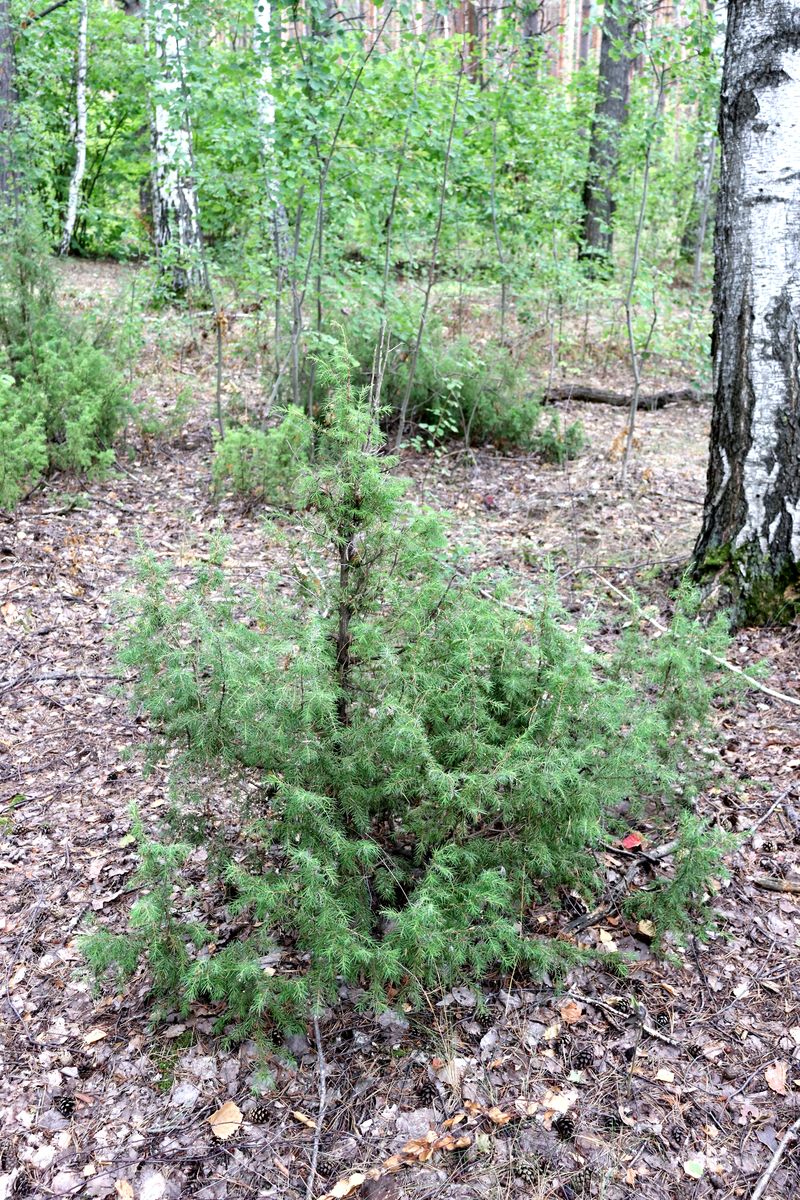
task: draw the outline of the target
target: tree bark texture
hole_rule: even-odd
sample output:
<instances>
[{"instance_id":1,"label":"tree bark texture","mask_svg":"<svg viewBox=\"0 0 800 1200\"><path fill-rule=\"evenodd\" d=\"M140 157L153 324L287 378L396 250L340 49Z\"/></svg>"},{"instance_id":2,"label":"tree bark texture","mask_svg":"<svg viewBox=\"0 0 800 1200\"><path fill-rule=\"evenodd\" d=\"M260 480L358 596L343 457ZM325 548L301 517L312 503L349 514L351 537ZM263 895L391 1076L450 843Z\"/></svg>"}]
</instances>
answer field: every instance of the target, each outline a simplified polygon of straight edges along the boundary
<instances>
[{"instance_id":1,"label":"tree bark texture","mask_svg":"<svg viewBox=\"0 0 800 1200\"><path fill-rule=\"evenodd\" d=\"M800 559L800 136L800 0L730 0L720 114L721 172L715 239L714 353L715 393L703 527L694 552L700 574L719 570L731 592L738 621L762 621L790 615Z\"/></svg>"},{"instance_id":2,"label":"tree bark texture","mask_svg":"<svg viewBox=\"0 0 800 1200\"><path fill-rule=\"evenodd\" d=\"M598 97L591 130L588 170L582 197L584 213L580 257L589 260L606 260L611 252L613 237L612 225L615 207L613 191L622 131L627 118L631 64L628 50L634 22L627 0L607 0L603 22L598 79Z\"/></svg>"},{"instance_id":3,"label":"tree bark texture","mask_svg":"<svg viewBox=\"0 0 800 1200\"><path fill-rule=\"evenodd\" d=\"M191 286L201 286L203 282L198 204L192 172L191 128L186 100L183 65L186 55L186 40L178 4L173 0L150 0L147 7L148 37L154 69L151 135L154 167L152 188L153 228L157 254L164 273L171 275L173 291L183 293Z\"/></svg>"},{"instance_id":4,"label":"tree bark texture","mask_svg":"<svg viewBox=\"0 0 800 1200\"><path fill-rule=\"evenodd\" d=\"M287 277L290 254L288 216L281 198L275 147L275 131L276 109L273 88L272 53L272 40L274 35L272 6L268 0L255 0L255 43L261 66L257 97L261 142L261 152L268 217L276 256L276 271L279 291Z\"/></svg>"},{"instance_id":5,"label":"tree bark texture","mask_svg":"<svg viewBox=\"0 0 800 1200\"><path fill-rule=\"evenodd\" d=\"M88 58L88 0L81 0L78 35L76 97L76 133L75 138L76 158L70 182L67 211L61 239L60 254L65 256L69 251L78 212L82 182L85 173L87 140L87 101L86 86Z\"/></svg>"},{"instance_id":6,"label":"tree bark texture","mask_svg":"<svg viewBox=\"0 0 800 1200\"><path fill-rule=\"evenodd\" d=\"M0 208L11 204L15 197L16 185L11 143L13 134L16 100L14 50L14 43L10 0L0 0Z\"/></svg>"}]
</instances>

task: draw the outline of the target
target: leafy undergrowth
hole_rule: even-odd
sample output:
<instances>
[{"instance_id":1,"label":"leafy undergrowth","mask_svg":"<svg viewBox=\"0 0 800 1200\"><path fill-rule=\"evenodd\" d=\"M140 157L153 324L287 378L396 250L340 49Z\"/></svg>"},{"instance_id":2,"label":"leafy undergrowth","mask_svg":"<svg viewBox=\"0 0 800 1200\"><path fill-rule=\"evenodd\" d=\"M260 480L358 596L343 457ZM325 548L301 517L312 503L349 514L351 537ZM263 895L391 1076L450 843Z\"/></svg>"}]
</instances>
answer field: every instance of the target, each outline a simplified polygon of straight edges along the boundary
<instances>
[{"instance_id":1,"label":"leafy undergrowth","mask_svg":"<svg viewBox=\"0 0 800 1200\"><path fill-rule=\"evenodd\" d=\"M419 1007L360 1011L363 996L353 984L319 1017L328 1091L313 1194L352 1188L352 1195L470 1200L485 1196L697 1197L750 1191L798 1112L798 945L796 739L794 711L755 691L715 713L722 758L697 805L698 816L739 835L739 845L711 889L721 925L708 944L666 945L672 957L656 958L649 917L614 907L614 894L675 877L675 858L652 856L663 836L648 814L621 811L621 831L595 850L606 875L600 918L587 924L576 889L567 886L530 914L540 934L571 937L598 958L597 966L569 974L564 991L497 970L473 988L427 989ZM148 980L137 973L120 993L99 998L83 975L76 937L98 923L124 933L137 866L127 810L134 801L149 824L167 815L174 798L162 767L145 778L127 750L149 738L146 725L114 691L108 634L120 625L116 592L128 580L139 537L173 563L178 580L187 583L206 555L205 531L224 514L230 543L225 570L233 584L258 589L272 575L287 599L297 582L280 542L265 543L260 518L210 493L211 446L203 413L194 413L180 432L117 478L88 486L81 504L51 488L26 503L1 528L0 620L7 648L2 675L3 862L6 900L0 920L9 1019L3 1031L15 1067L3 1074L0 1119L7 1148L0 1187L28 1179L34 1194L113 1196L304 1196L319 1106L319 1058L311 1024L265 1052L249 1040L230 1052L214 1033L220 1007L204 1000L151 1031ZM620 413L586 405L587 452L563 471L527 456L434 459L411 453L402 463L420 496L454 518L473 567L496 573L509 566L533 577L549 557L572 624L604 607L595 643L607 651L633 617L601 581L644 589L660 620L667 614L671 563L690 548L703 487L704 413L689 407L642 414L633 493L620 494L608 452L620 423ZM795 690L800 651L796 629L739 632L727 654L743 667L765 658L771 687ZM176 396L185 380L149 350L149 390ZM797 1159L787 1152L772 1182L773 1195L791 1195L797 1187ZM226 799L218 787L204 797L211 819L224 820ZM615 950L633 957L626 980L603 964ZM220 903L201 873L194 881L203 912ZM216 930L219 947L242 935L238 917ZM208 1122L230 1100L243 1117ZM299 517L288 515L282 533L300 529ZM211 363L196 363L200 387ZM766 890L762 878L790 890Z\"/></svg>"}]
</instances>

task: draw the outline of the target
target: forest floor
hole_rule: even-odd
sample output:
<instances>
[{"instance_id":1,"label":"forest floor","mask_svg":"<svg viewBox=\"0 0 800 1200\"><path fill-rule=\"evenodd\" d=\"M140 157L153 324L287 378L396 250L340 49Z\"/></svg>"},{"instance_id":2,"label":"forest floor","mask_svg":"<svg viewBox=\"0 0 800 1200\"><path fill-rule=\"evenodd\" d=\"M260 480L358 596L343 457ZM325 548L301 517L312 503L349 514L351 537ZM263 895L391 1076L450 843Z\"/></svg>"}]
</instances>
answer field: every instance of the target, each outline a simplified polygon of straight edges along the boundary
<instances>
[{"instance_id":1,"label":"forest floor","mask_svg":"<svg viewBox=\"0 0 800 1200\"><path fill-rule=\"evenodd\" d=\"M227 1050L211 1034L215 1011L206 1005L151 1027L145 975L139 973L124 994L98 995L87 980L76 940L93 922L124 932L135 884L128 806L153 819L168 805L168 780L159 768L145 777L135 750L147 741L147 726L114 687L113 635L119 628L118 594L129 581L140 541L187 576L204 554L204 536L222 517L231 542L226 564L232 576L254 586L282 565L258 514L211 492L212 338L189 336L164 313L150 319L141 360L132 373L138 403L149 407L154 433L132 435L133 454L115 476L89 484L54 478L0 525L0 856L4 901L0 909L0 993L2 1040L0 1195L131 1197L316 1197L344 1179L339 1195L410 1142L405 1169L366 1181L352 1194L376 1200L466 1200L507 1197L685 1198L751 1196L783 1136L800 1117L800 905L797 709L756 690L718 705L715 782L700 798L699 812L741 835L716 899L720 929L711 939L659 960L638 928L613 914L580 935L586 945L616 945L635 959L630 982L598 967L572 975L562 994L500 978L486 982L489 1021L475 1021L476 995L462 989L431 1000L430 1010L377 1017L344 1004L319 1023L327 1092L315 1179L307 1190L320 1098L320 1058L312 1031L263 1059L252 1042ZM402 464L415 494L446 514L478 564L535 582L549 558L570 612L600 611L607 632L631 617L609 585L640 588L655 614L669 610L669 592L697 534L704 488L709 409L681 404L641 415L632 479L621 489L617 454L624 413L613 407L572 404L562 416L584 422L588 443L578 460L561 468L524 454L405 454ZM728 657L739 665L766 663L765 682L780 691L800 694L800 628L736 633ZM120 287L120 269L78 262L66 268L65 282L77 307L111 297ZM225 389L256 404L259 386L232 329ZM774 1199L800 1192L800 1147L785 1152L765 1193ZM216 1139L207 1118L227 1100L236 1100L245 1119L230 1140ZM606 851L610 881L622 877L634 857L613 846ZM561 1141L551 1127L554 1114L569 1105L575 1134ZM591 1049L592 1065L571 1071L569 1044ZM464 1128L471 1144L461 1152L446 1148ZM542 922L557 929L568 913L540 913ZM666 368L654 384L686 382ZM449 1143L445 1121L463 1112ZM425 1148L441 1134L442 1148L431 1155ZM765 890L763 876L787 890Z\"/></svg>"}]
</instances>

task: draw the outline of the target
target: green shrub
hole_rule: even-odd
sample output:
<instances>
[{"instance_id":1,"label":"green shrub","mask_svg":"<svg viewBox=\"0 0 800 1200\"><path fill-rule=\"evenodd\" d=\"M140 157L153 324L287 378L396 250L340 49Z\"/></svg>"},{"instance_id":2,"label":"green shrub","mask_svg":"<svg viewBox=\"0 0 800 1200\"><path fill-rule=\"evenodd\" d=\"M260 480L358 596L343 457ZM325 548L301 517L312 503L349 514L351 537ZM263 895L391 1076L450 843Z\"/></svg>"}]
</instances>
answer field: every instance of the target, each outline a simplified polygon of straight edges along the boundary
<instances>
[{"instance_id":1,"label":"green shrub","mask_svg":"<svg viewBox=\"0 0 800 1200\"><path fill-rule=\"evenodd\" d=\"M277 504L289 504L293 501L298 480L307 467L312 443L313 431L311 422L298 407L289 407L279 425L266 431L247 426L229 429L216 446L213 465L213 477L218 490L228 489L253 501L261 500Z\"/></svg>"},{"instance_id":2,"label":"green shrub","mask_svg":"<svg viewBox=\"0 0 800 1200\"><path fill-rule=\"evenodd\" d=\"M535 447L547 461L561 465L577 457L584 445L585 439L583 427L580 421L574 422L562 429L559 415L554 413L547 427L537 433L535 440Z\"/></svg>"},{"instance_id":3,"label":"green shrub","mask_svg":"<svg viewBox=\"0 0 800 1200\"><path fill-rule=\"evenodd\" d=\"M503 447L533 448L536 443L540 409L537 399L523 396L522 377L507 348L488 342L478 347L466 337L446 340L439 319L430 318L417 357L407 411L409 430L421 445L432 447L460 438L467 446L491 443ZM416 324L407 308L400 306L389 316L395 320L388 335L389 353L381 398L386 408L386 422L391 426L400 409L407 388L416 336ZM371 378L379 336L379 320L374 312L347 323L347 344L355 360L355 378L365 385ZM325 405L324 386L319 382L315 399L318 405Z\"/></svg>"},{"instance_id":4,"label":"green shrub","mask_svg":"<svg viewBox=\"0 0 800 1200\"><path fill-rule=\"evenodd\" d=\"M41 417L28 420L22 416L16 403L18 390L14 386L13 376L0 375L0 508L13 508L23 496L36 482L47 469L48 457L45 433Z\"/></svg>"},{"instance_id":5,"label":"green shrub","mask_svg":"<svg viewBox=\"0 0 800 1200\"><path fill-rule=\"evenodd\" d=\"M626 904L626 911L637 919L650 921L654 928L657 946L661 944L666 933L674 933L679 944L684 944L692 932L705 941L714 924L714 915L711 904L715 881L727 877L722 855L734 847L736 838L711 827L693 814L687 812L680 815L678 843L675 854L675 867L671 875L635 893Z\"/></svg>"},{"instance_id":6,"label":"green shrub","mask_svg":"<svg viewBox=\"0 0 800 1200\"><path fill-rule=\"evenodd\" d=\"M110 355L96 344L87 325L67 315L56 303L53 281L34 234L24 225L0 262L0 366L15 386L6 385L2 400L3 437L0 448L4 503L14 503L40 475L55 469L83 472L106 469L113 460L112 442L128 415L127 389Z\"/></svg>"},{"instance_id":7,"label":"green shrub","mask_svg":"<svg viewBox=\"0 0 800 1200\"><path fill-rule=\"evenodd\" d=\"M582 954L572 942L539 937L530 910L567 883L590 896L603 886L595 852L623 804L650 797L666 804L683 786L688 739L703 720L711 692L697 634L679 671L680 642L667 635L667 651L640 638L614 659L589 651L586 628L574 630L552 593L544 592L530 620L494 601L491 580L465 577L436 516L405 501L391 458L380 455L376 413L349 387L349 362L341 349L321 375L329 397L316 433L319 453L299 486L309 517L297 554L309 556L309 572L293 596L282 585L248 597L212 560L183 591L152 558L146 559L122 662L135 676L135 699L148 710L156 736L151 753L172 759L177 810L154 836L136 822L145 893L135 906L130 936L93 935L84 947L95 968L131 971L142 954L166 1003L184 1008L201 995L225 1006L222 1020L256 1031L267 1017L281 1028L304 1017L310 1005L335 998L342 981L363 987L365 1004L385 1005L388 987L415 1000L427 989L483 979L492 968L555 977ZM247 918L250 934L234 942L225 941L232 912ZM280 939L291 940L291 968L281 965Z\"/></svg>"}]
</instances>

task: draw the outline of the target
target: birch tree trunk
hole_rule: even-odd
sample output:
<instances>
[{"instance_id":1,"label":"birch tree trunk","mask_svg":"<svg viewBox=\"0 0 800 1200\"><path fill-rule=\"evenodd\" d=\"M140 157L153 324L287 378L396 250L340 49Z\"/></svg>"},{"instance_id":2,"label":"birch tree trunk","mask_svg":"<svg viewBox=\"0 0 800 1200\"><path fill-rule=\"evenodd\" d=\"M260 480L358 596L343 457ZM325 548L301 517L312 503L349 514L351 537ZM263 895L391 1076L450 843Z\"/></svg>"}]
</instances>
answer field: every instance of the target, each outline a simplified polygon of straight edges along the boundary
<instances>
[{"instance_id":1,"label":"birch tree trunk","mask_svg":"<svg viewBox=\"0 0 800 1200\"><path fill-rule=\"evenodd\" d=\"M730 0L720 114L721 172L715 240L714 352L715 394L703 528L694 551L700 578L716 572L720 585L729 591L737 620L759 622L792 614L800 551L800 171L800 0Z\"/></svg>"},{"instance_id":2,"label":"birch tree trunk","mask_svg":"<svg viewBox=\"0 0 800 1200\"><path fill-rule=\"evenodd\" d=\"M192 175L191 126L187 107L182 65L186 57L186 38L178 3L174 0L148 0L145 11L150 56L155 66L151 115L151 142L154 166L152 185L153 226L156 251L163 273L171 275L173 291L183 293L191 286L201 286L203 282L201 238L196 191Z\"/></svg>"},{"instance_id":3,"label":"birch tree trunk","mask_svg":"<svg viewBox=\"0 0 800 1200\"><path fill-rule=\"evenodd\" d=\"M75 138L76 158L70 182L67 211L60 246L60 255L66 255L69 251L78 212L81 188L86 164L87 116L87 102L86 87L88 48L88 0L81 0L78 37L76 100L76 133Z\"/></svg>"},{"instance_id":4,"label":"birch tree trunk","mask_svg":"<svg viewBox=\"0 0 800 1200\"><path fill-rule=\"evenodd\" d=\"M261 65L257 97L261 147L261 154L267 209L276 256L278 283L279 292L286 278L289 258L289 232L287 212L281 198L275 146L275 130L276 108L273 90L273 78L271 49L273 32L272 27L272 7L269 0L255 0L256 49Z\"/></svg>"},{"instance_id":5,"label":"birch tree trunk","mask_svg":"<svg viewBox=\"0 0 800 1200\"><path fill-rule=\"evenodd\" d=\"M0 0L0 209L12 203L16 196L16 181L13 163L11 140L13 133L16 102L14 44L10 0Z\"/></svg>"},{"instance_id":6,"label":"birch tree trunk","mask_svg":"<svg viewBox=\"0 0 800 1200\"><path fill-rule=\"evenodd\" d=\"M608 259L612 250L613 232L612 224L615 207L613 191L621 136L628 110L630 67L629 46L634 24L628 0L607 0L603 22L598 79L598 99L592 123L588 170L583 192L584 217L580 258L600 263Z\"/></svg>"}]
</instances>

